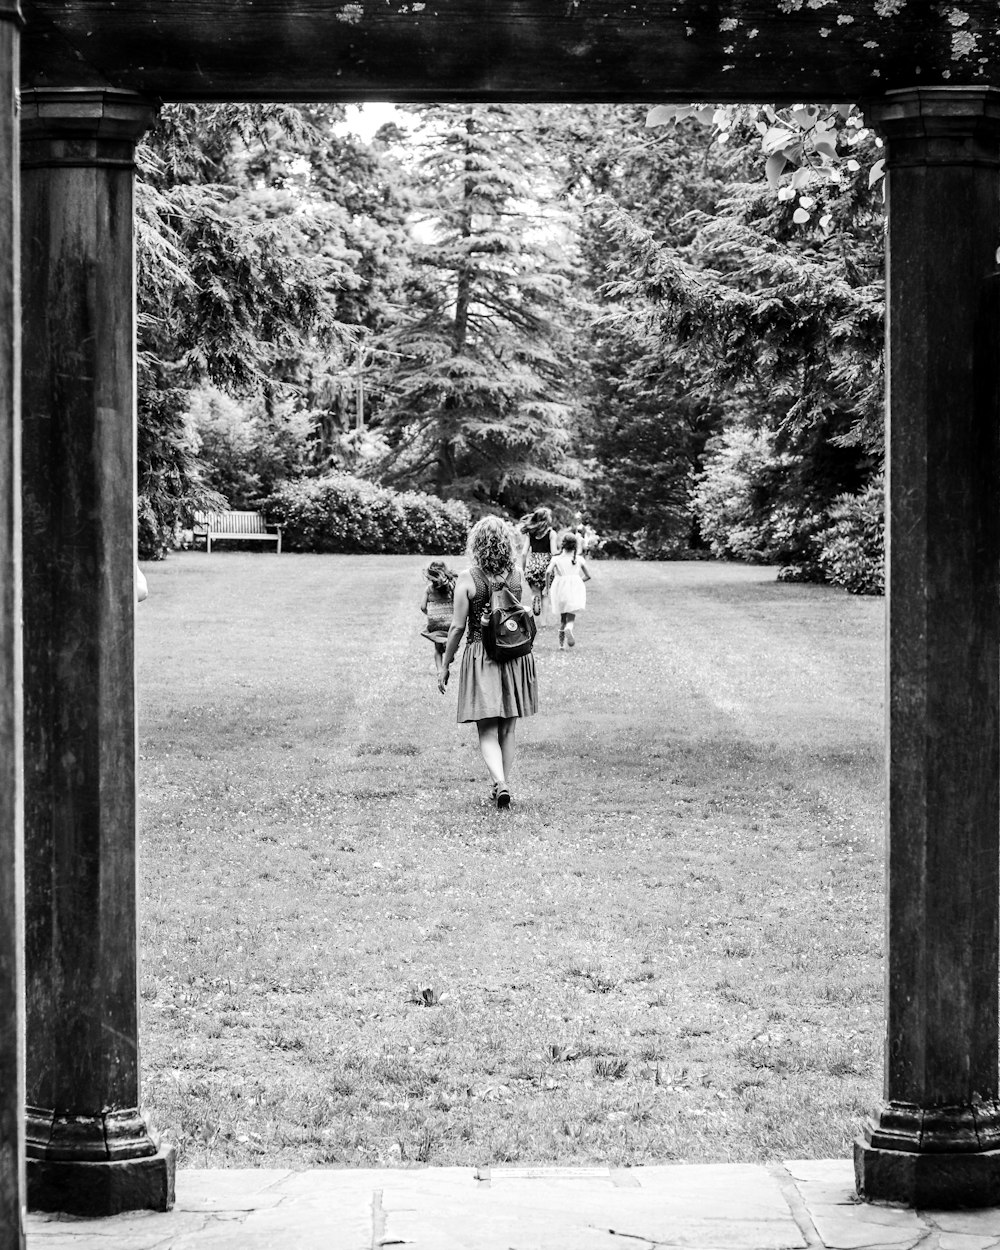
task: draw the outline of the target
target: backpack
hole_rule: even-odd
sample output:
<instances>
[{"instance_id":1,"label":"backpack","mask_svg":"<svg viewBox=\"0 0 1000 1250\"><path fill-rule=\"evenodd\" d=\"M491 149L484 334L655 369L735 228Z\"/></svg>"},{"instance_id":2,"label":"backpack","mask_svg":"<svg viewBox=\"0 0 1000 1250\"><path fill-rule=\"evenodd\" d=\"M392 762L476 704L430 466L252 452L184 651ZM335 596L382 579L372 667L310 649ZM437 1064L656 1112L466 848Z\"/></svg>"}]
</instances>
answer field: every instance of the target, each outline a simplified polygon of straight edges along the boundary
<instances>
[{"instance_id":1,"label":"backpack","mask_svg":"<svg viewBox=\"0 0 1000 1250\"><path fill-rule=\"evenodd\" d=\"M532 650L536 629L534 618L506 582L494 588L487 582L490 598L482 616L481 631L484 648L489 658L496 662L501 663L529 654Z\"/></svg>"}]
</instances>

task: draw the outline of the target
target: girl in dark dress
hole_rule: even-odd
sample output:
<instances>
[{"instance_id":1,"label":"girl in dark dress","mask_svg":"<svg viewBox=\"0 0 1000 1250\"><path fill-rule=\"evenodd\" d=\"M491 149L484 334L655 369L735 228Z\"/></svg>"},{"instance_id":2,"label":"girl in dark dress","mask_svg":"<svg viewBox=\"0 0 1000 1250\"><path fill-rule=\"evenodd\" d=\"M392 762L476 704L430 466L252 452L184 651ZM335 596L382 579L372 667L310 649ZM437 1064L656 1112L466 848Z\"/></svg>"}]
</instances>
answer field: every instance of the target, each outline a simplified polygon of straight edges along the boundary
<instances>
[{"instance_id":1,"label":"girl in dark dress","mask_svg":"<svg viewBox=\"0 0 1000 1250\"><path fill-rule=\"evenodd\" d=\"M532 609L535 616L539 615L542 607L542 598L545 592L546 574L551 559L558 549L557 535L552 525L552 512L546 507L540 507L521 522L525 537L521 558L525 579L532 591Z\"/></svg>"},{"instance_id":2,"label":"girl in dark dress","mask_svg":"<svg viewBox=\"0 0 1000 1250\"><path fill-rule=\"evenodd\" d=\"M492 782L491 796L498 809L509 808L511 800L509 781L515 753L515 729L518 718L535 714L538 704L534 655L530 654L499 663L488 657L482 641L481 624L492 590L505 583L519 599L522 593L521 575L516 566L517 561L513 530L497 516L483 517L470 532L467 552L471 566L460 574L455 587L453 616L437 685L444 694L451 665L463 635L467 637L459 674L457 721L476 724L480 749Z\"/></svg>"}]
</instances>

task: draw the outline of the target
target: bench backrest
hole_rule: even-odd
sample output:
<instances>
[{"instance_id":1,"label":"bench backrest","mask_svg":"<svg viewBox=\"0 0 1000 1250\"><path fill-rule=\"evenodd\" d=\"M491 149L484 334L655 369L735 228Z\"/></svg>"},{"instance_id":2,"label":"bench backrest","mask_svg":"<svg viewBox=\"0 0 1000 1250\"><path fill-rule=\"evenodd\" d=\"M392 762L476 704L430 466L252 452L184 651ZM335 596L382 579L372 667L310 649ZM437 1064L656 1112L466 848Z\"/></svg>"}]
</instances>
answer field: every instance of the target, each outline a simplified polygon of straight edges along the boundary
<instances>
[{"instance_id":1,"label":"bench backrest","mask_svg":"<svg viewBox=\"0 0 1000 1250\"><path fill-rule=\"evenodd\" d=\"M229 511L218 513L195 513L195 525L206 528L212 533L249 534L264 534L269 532L263 516L260 512L246 511Z\"/></svg>"}]
</instances>

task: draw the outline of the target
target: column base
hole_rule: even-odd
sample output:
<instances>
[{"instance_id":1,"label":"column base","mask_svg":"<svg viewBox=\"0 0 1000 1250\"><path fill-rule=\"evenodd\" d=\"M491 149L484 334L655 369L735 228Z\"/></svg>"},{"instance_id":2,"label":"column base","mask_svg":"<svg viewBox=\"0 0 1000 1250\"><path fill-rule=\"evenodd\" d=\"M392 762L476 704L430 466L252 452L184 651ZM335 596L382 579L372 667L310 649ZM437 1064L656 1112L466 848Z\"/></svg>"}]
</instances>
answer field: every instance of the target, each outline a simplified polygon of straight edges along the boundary
<instances>
[{"instance_id":1,"label":"column base","mask_svg":"<svg viewBox=\"0 0 1000 1250\"><path fill-rule=\"evenodd\" d=\"M1000 1206L1000 1150L923 1153L875 1148L861 1137L854 1143L854 1165L857 1193L863 1200L892 1202L919 1209L950 1209Z\"/></svg>"},{"instance_id":2,"label":"column base","mask_svg":"<svg viewBox=\"0 0 1000 1250\"><path fill-rule=\"evenodd\" d=\"M28 1159L27 1164L27 1204L30 1211L56 1211L82 1216L105 1216L140 1210L167 1211L173 1207L176 1152L173 1145L159 1148L156 1154L140 1158L90 1162Z\"/></svg>"}]
</instances>

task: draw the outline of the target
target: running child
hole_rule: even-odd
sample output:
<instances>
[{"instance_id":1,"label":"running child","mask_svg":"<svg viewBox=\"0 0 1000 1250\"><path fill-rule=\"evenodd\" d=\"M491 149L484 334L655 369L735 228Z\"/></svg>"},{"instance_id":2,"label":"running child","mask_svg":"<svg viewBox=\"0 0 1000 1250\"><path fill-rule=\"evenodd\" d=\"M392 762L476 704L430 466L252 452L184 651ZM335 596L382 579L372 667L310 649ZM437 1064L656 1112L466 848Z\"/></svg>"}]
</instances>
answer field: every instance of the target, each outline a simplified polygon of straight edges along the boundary
<instances>
[{"instance_id":1,"label":"running child","mask_svg":"<svg viewBox=\"0 0 1000 1250\"><path fill-rule=\"evenodd\" d=\"M579 541L577 535L568 532L562 540L560 553L552 558L547 569L546 580L552 612L560 614L559 649L575 646L575 635L574 630L576 615L585 609L587 595L585 583L591 579L586 561L579 553Z\"/></svg>"},{"instance_id":2,"label":"running child","mask_svg":"<svg viewBox=\"0 0 1000 1250\"><path fill-rule=\"evenodd\" d=\"M454 591L458 573L451 569L442 560L432 560L423 572L428 584L419 608L427 617L427 626L421 633L434 644L436 672L440 675L449 629L452 621L454 604Z\"/></svg>"}]
</instances>

